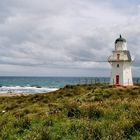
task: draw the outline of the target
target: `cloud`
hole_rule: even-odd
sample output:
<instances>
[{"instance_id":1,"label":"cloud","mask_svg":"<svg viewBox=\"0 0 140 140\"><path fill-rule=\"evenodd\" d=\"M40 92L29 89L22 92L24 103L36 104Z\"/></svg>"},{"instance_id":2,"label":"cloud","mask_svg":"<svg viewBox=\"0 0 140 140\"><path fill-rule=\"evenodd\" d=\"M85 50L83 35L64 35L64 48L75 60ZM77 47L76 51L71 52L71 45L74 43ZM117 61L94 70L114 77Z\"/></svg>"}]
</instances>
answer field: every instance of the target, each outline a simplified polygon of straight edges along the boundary
<instances>
[{"instance_id":1,"label":"cloud","mask_svg":"<svg viewBox=\"0 0 140 140\"><path fill-rule=\"evenodd\" d=\"M6 0L1 2L0 3L1 12L0 15L1 20L0 23L0 63L3 70L0 71L2 75L10 74L6 69L11 69L11 75L26 75L30 74L37 75L77 75L88 75L93 76L97 74L100 76L101 72L105 72L104 75L109 74L109 65L106 61L111 52L114 48L114 41L120 33L128 40L128 47L132 53L136 58L135 62L133 66L139 68L140 57L138 52L140 44L140 31L138 30L140 27L140 12L137 1L131 1L131 4L126 1L120 2L111 0L107 1L77 0L78 1L73 0L69 1L65 0L29 0L31 1L23 0L12 0L14 1ZM36 69L36 73L31 73L32 69ZM19 66L23 70L19 72ZM97 73L100 69L100 73Z\"/></svg>"}]
</instances>

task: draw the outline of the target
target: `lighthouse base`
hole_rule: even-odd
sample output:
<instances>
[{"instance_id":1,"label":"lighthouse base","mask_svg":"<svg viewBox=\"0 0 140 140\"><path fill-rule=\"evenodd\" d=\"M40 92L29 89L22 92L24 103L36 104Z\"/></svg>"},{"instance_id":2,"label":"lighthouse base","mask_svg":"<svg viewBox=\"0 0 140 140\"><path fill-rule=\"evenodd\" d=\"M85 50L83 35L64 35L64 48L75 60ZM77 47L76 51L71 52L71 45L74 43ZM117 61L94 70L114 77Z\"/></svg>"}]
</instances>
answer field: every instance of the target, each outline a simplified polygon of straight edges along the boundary
<instances>
[{"instance_id":1,"label":"lighthouse base","mask_svg":"<svg viewBox=\"0 0 140 140\"><path fill-rule=\"evenodd\" d=\"M115 62L113 63L112 64L112 70L111 74L110 85L121 86L133 86L132 74L131 69L131 63L129 62ZM119 67L116 66L120 65L119 66Z\"/></svg>"}]
</instances>

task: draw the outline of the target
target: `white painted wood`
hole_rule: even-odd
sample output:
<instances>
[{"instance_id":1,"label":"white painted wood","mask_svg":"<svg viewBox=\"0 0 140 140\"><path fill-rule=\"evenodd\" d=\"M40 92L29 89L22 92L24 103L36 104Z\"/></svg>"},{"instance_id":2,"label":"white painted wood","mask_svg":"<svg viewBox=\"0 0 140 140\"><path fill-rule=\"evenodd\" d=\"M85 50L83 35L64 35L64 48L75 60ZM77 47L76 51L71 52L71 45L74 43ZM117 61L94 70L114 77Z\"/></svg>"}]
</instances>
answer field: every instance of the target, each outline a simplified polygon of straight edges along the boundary
<instances>
[{"instance_id":1,"label":"white painted wood","mask_svg":"<svg viewBox=\"0 0 140 140\"><path fill-rule=\"evenodd\" d=\"M124 42L120 35L119 41L116 40L115 43L115 50L111 53L113 53L108 59L108 61L111 65L112 68L111 73L110 84L113 85L132 86L133 84L131 68L131 65L133 60L131 58L130 53L127 49L127 44L124 38ZM117 80L118 78L119 76L119 80Z\"/></svg>"}]
</instances>

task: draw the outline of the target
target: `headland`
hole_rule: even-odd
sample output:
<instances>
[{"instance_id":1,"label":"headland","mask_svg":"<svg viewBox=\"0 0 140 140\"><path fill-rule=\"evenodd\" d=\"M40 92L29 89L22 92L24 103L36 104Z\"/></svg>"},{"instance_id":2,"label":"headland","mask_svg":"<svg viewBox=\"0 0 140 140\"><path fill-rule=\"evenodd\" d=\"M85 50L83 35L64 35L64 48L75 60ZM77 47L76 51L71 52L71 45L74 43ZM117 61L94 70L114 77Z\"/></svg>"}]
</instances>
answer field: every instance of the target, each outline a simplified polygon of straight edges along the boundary
<instances>
[{"instance_id":1,"label":"headland","mask_svg":"<svg viewBox=\"0 0 140 140\"><path fill-rule=\"evenodd\" d=\"M67 139L78 140L76 139L85 140L96 140L115 139L119 140L126 139L140 139L140 86L124 87L116 87L107 85L99 84L91 84L89 85L68 85L63 88L60 88L59 90L44 94L30 94L27 96L19 96L19 94L14 94L17 96L11 96L7 97L1 96L0 99L0 138L5 139L33 139L37 140L48 139Z\"/></svg>"}]
</instances>

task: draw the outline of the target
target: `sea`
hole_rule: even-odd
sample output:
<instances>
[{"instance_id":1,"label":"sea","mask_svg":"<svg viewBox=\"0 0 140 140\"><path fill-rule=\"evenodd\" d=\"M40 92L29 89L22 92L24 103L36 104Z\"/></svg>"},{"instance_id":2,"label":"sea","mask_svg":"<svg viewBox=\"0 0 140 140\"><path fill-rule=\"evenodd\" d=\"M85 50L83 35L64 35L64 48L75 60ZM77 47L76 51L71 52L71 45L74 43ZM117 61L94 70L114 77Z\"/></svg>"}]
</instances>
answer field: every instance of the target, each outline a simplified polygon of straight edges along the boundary
<instances>
[{"instance_id":1,"label":"sea","mask_svg":"<svg viewBox=\"0 0 140 140\"><path fill-rule=\"evenodd\" d=\"M49 92L59 90L57 89L62 88L67 85L85 84L103 83L109 83L110 78L108 77L24 77L6 76L1 76L0 79L0 93L26 93L30 94L41 93L47 93ZM137 82L138 82L138 79L136 78L133 79Z\"/></svg>"}]
</instances>

